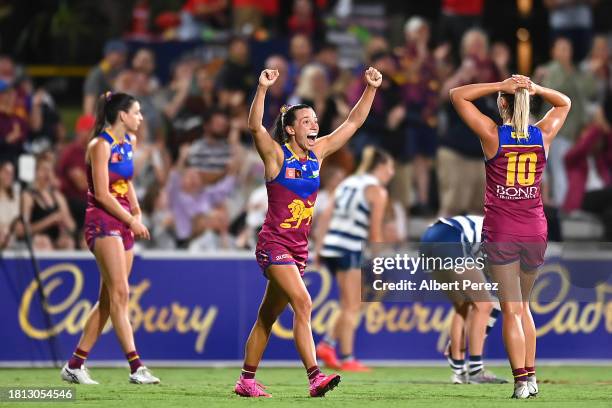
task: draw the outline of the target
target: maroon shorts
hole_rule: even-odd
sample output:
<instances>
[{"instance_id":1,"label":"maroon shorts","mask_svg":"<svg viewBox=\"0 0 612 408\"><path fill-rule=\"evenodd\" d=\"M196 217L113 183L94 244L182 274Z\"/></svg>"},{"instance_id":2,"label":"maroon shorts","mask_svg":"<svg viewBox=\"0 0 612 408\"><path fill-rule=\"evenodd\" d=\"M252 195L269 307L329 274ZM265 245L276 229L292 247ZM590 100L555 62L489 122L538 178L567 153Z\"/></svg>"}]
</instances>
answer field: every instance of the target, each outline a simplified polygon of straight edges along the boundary
<instances>
[{"instance_id":1,"label":"maroon shorts","mask_svg":"<svg viewBox=\"0 0 612 408\"><path fill-rule=\"evenodd\" d=\"M308 255L307 253L295 253L284 246L276 243L268 243L261 245L258 244L255 253L257 262L262 270L265 277L269 278L266 273L267 268L271 265L285 265L292 264L296 265L301 276L303 277Z\"/></svg>"},{"instance_id":2,"label":"maroon shorts","mask_svg":"<svg viewBox=\"0 0 612 408\"><path fill-rule=\"evenodd\" d=\"M487 262L493 265L502 265L520 261L522 271L530 271L539 268L544 262L544 257L547 246L547 233L531 236L520 236L496 232L487 231L483 231L483 243L484 251L487 257Z\"/></svg>"},{"instance_id":3,"label":"maroon shorts","mask_svg":"<svg viewBox=\"0 0 612 408\"><path fill-rule=\"evenodd\" d=\"M126 224L99 208L93 207L89 207L86 211L84 226L84 232L86 241L90 251L94 252L95 239L99 237L114 236L121 238L125 250L131 250L134 244L134 237L132 232Z\"/></svg>"}]
</instances>

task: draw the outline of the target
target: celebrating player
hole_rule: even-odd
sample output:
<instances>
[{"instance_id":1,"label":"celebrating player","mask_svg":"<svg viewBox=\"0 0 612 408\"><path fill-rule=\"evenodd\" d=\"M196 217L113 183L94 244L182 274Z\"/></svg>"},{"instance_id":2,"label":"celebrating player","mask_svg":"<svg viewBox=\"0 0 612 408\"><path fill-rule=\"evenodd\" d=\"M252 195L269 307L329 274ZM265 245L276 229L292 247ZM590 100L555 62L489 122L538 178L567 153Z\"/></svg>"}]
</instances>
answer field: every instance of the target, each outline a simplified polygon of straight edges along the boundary
<instances>
[{"instance_id":1,"label":"celebrating player","mask_svg":"<svg viewBox=\"0 0 612 408\"><path fill-rule=\"evenodd\" d=\"M491 297L487 290L465 290L446 291L452 303L455 311L452 319L450 333L450 343L446 351L449 364L453 372L451 380L454 384L473 383L506 383L506 381L485 370L482 355L486 336L493 327L500 312L499 303ZM422 244L421 251L428 257L447 258L457 259L477 256L480 252L483 216L467 215L440 219L426 230L421 239ZM466 269L460 273L454 270L441 270L433 271L438 281L455 282L467 279L474 283L487 283L483 270L475 267ZM465 356L466 337L468 341L469 361L466 365Z\"/></svg>"},{"instance_id":2,"label":"celebrating player","mask_svg":"<svg viewBox=\"0 0 612 408\"><path fill-rule=\"evenodd\" d=\"M319 252L321 259L338 282L339 292L340 314L328 333L316 348L317 356L331 368L347 371L370 371L370 369L355 359L353 354L354 337L361 299L361 249L364 242L382 242L383 219L387 201L387 192L385 187L394 175L393 159L386 152L368 146L363 153L363 158L359 168L355 174L345 180L336 188L334 200L323 215L324 223L329 223L329 227L323 239L316 244L323 247ZM335 348L337 340L339 342L341 362L338 361Z\"/></svg>"},{"instance_id":3,"label":"celebrating player","mask_svg":"<svg viewBox=\"0 0 612 408\"><path fill-rule=\"evenodd\" d=\"M529 297L537 275L537 268L542 265L547 244L547 224L543 208L540 186L549 147L563 124L571 106L571 100L560 92L534 84L528 77L514 75L502 82L473 84L451 89L450 98L459 115L480 139L486 160L485 218L483 224L483 240L493 280L499 284L499 293L503 318L503 337L515 381L513 398L526 398L537 395L538 389L535 373L536 331L529 305ZM493 93L498 93L498 106L504 123L500 126L477 109L472 101ZM534 126L529 125L529 97L535 93L553 106Z\"/></svg>"},{"instance_id":4,"label":"celebrating player","mask_svg":"<svg viewBox=\"0 0 612 408\"><path fill-rule=\"evenodd\" d=\"M61 371L62 380L82 384L99 384L92 379L84 365L90 351L99 337L109 317L131 368L129 382L139 384L156 384L160 382L143 364L136 350L132 327L128 317L129 275L132 267L134 238L149 239L149 232L141 221L141 212L131 180L133 173L133 150L136 140L132 135L138 128L143 119L138 101L128 94L107 92L99 97L94 135L88 146L86 154L88 185L88 200L85 219L85 233L87 244L95 256L101 276L101 284L99 298L87 319L81 338L71 358Z\"/></svg>"},{"instance_id":5,"label":"celebrating player","mask_svg":"<svg viewBox=\"0 0 612 408\"><path fill-rule=\"evenodd\" d=\"M265 221L258 238L256 258L268 282L256 321L246 343L244 364L241 376L236 383L235 392L239 395L249 397L269 397L254 377L266 346L274 323L287 304L291 304L294 313L293 332L296 347L304 365L309 381L310 396L319 397L335 387L341 379L337 374L327 376L320 372L316 362L315 349L310 323L312 304L310 296L302 279L307 259L307 239L312 219L315 201L319 185L319 168L324 159L344 145L363 123L367 117L377 89L382 81L382 75L372 67L365 70L366 89L344 123L329 135L317 139L319 129L315 112L310 106L301 104L283 108L276 121L272 137L262 124L265 94L267 90L277 79L280 73L276 70L264 70L259 77L259 84L249 113L248 124L258 152L264 163L268 202L268 209Z\"/></svg>"}]
</instances>

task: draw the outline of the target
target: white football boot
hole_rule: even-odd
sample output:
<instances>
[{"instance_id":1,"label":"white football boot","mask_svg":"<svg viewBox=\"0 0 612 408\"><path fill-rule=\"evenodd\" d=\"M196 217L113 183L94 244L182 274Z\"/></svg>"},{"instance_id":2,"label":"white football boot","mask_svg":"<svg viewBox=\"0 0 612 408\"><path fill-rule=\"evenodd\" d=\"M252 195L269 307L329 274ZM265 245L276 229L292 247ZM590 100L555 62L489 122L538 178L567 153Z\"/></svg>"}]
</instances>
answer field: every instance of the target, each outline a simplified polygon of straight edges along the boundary
<instances>
[{"instance_id":1,"label":"white football boot","mask_svg":"<svg viewBox=\"0 0 612 408\"><path fill-rule=\"evenodd\" d=\"M528 389L527 381L517 381L514 385L514 390L513 394L510 398L519 399L525 399L530 397L529 387Z\"/></svg>"},{"instance_id":2,"label":"white football boot","mask_svg":"<svg viewBox=\"0 0 612 408\"><path fill-rule=\"evenodd\" d=\"M531 376L529 376L527 380L527 384L529 391L531 397L536 397L539 392L536 376L534 375Z\"/></svg>"},{"instance_id":3,"label":"white football boot","mask_svg":"<svg viewBox=\"0 0 612 408\"><path fill-rule=\"evenodd\" d=\"M79 384L95 385L99 383L93 380L90 375L88 369L83 365L77 369L73 369L69 368L67 362L61 370L61 379L70 383Z\"/></svg>"},{"instance_id":4,"label":"white football boot","mask_svg":"<svg viewBox=\"0 0 612 408\"><path fill-rule=\"evenodd\" d=\"M144 366L140 366L134 373L129 375L129 382L136 384L160 384L160 379L152 375L150 370Z\"/></svg>"}]
</instances>

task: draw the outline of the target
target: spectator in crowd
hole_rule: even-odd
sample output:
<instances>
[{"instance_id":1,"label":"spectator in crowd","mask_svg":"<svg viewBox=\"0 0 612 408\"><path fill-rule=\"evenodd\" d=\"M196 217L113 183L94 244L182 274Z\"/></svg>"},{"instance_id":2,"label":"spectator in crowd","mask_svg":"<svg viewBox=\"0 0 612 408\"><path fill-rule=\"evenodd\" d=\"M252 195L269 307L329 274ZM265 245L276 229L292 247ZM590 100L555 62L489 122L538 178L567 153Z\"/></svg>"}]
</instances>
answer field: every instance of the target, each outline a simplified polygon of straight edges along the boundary
<instances>
[{"instance_id":1,"label":"spectator in crowd","mask_svg":"<svg viewBox=\"0 0 612 408\"><path fill-rule=\"evenodd\" d=\"M612 63L610 60L610 53L608 41L605 35L598 35L594 37L590 53L584 61L580 64L580 69L584 75L592 75L595 81L595 96L594 103L591 107L591 113L598 106L602 105L608 88L612 86Z\"/></svg>"},{"instance_id":2,"label":"spectator in crowd","mask_svg":"<svg viewBox=\"0 0 612 408\"><path fill-rule=\"evenodd\" d=\"M483 213L483 206L485 179L485 171L481 146L478 138L472 131L461 119L449 103L449 90L454 87L477 82L494 82L501 79L488 55L488 38L480 29L471 29L465 33L462 42L462 58L461 67L442 85L440 97L446 119L446 126L440 135L440 146L437 152L437 165L440 207L440 216L447 217L464 213L479 214ZM499 118L495 97L479 98L475 103L479 110L489 117Z\"/></svg>"},{"instance_id":3,"label":"spectator in crowd","mask_svg":"<svg viewBox=\"0 0 612 408\"><path fill-rule=\"evenodd\" d=\"M460 61L461 53L460 55L462 39L467 31L476 27L480 27L482 23L482 17L484 9L484 0L442 0L442 12L439 22L440 37L441 41L450 43L452 56L455 63Z\"/></svg>"},{"instance_id":4,"label":"spectator in crowd","mask_svg":"<svg viewBox=\"0 0 612 408\"><path fill-rule=\"evenodd\" d=\"M323 67L315 63L312 63L305 66L302 70L298 80L294 95L289 99L289 104L292 105L303 103L313 107L317 113L320 134L326 135L330 133L339 125L339 121L347 115L349 111L348 105L340 98L334 97L331 93L330 85Z\"/></svg>"},{"instance_id":5,"label":"spectator in crowd","mask_svg":"<svg viewBox=\"0 0 612 408\"><path fill-rule=\"evenodd\" d=\"M251 249L256 247L256 242L257 236L264 222L268 207L267 194L267 190L265 185L263 182L259 187L252 191L247 201L245 223L243 230L238 235L236 241L236 248Z\"/></svg>"},{"instance_id":6,"label":"spectator in crowd","mask_svg":"<svg viewBox=\"0 0 612 408\"><path fill-rule=\"evenodd\" d=\"M391 54L387 52L374 53L370 58L370 65L382 73L383 77L382 83L377 92L368 117L354 137L350 140L349 144L354 156L359 156L366 145L382 146L386 150L394 154L401 150L396 145L397 141L401 139L396 136L403 133L402 128L405 117L405 109L401 101L401 90L395 79L397 68L394 60ZM363 83L355 77L348 91L348 101L350 105L356 103L363 89Z\"/></svg>"},{"instance_id":7,"label":"spectator in crowd","mask_svg":"<svg viewBox=\"0 0 612 408\"><path fill-rule=\"evenodd\" d=\"M202 118L199 116L195 116L189 111L183 112L185 101L189 95L194 71L197 65L191 60L180 60L174 64L172 71L172 78L169 84L158 92L155 98L155 104L162 113L167 123L167 147L172 157L176 158L178 154L178 149L182 144L191 142L201 135L202 123Z\"/></svg>"},{"instance_id":8,"label":"spectator in crowd","mask_svg":"<svg viewBox=\"0 0 612 408\"><path fill-rule=\"evenodd\" d=\"M112 89L111 85L116 77L123 68L125 63L128 49L126 44L120 40L109 40L104 47L104 57L97 66L90 71L85 80L83 91L84 95L83 104L83 110L85 114L95 114L94 109L97 97L101 94Z\"/></svg>"},{"instance_id":9,"label":"spectator in crowd","mask_svg":"<svg viewBox=\"0 0 612 408\"><path fill-rule=\"evenodd\" d=\"M145 90L146 94L151 94L157 91L160 86L160 81L155 75L155 71L156 65L154 52L148 48L139 48L133 56L131 63L132 69L137 72L144 74L145 78Z\"/></svg>"},{"instance_id":10,"label":"spectator in crowd","mask_svg":"<svg viewBox=\"0 0 612 408\"><path fill-rule=\"evenodd\" d=\"M150 78L144 73L137 71L133 71L133 94L139 101L143 118L141 137L140 142L149 144L163 141L163 117L161 111L157 106L155 102L155 95L151 91L149 86Z\"/></svg>"},{"instance_id":11,"label":"spectator in crowd","mask_svg":"<svg viewBox=\"0 0 612 408\"><path fill-rule=\"evenodd\" d=\"M150 241L145 241L148 248L163 249L176 249L176 241L174 233L174 218L168 204L168 195L166 190L158 182L150 185L144 196L142 208L143 210L143 224L149 229L151 236Z\"/></svg>"},{"instance_id":12,"label":"spectator in crowd","mask_svg":"<svg viewBox=\"0 0 612 408\"><path fill-rule=\"evenodd\" d=\"M406 42L400 56L400 64L403 84L402 89L402 98L406 111L405 150L402 155L403 160L396 162L398 177L395 177L391 190L395 193L393 197L401 203L407 212L411 202L409 195L413 182L410 177L413 173L417 193L415 206L418 213L430 213L429 203L430 174L437 147L437 120L438 96L440 89L440 82L437 75L436 62L428 47L430 32L428 23L420 17L412 17L407 21L404 29ZM406 168L411 163L413 172ZM403 188L397 185L402 182Z\"/></svg>"},{"instance_id":13,"label":"spectator in crowd","mask_svg":"<svg viewBox=\"0 0 612 408\"><path fill-rule=\"evenodd\" d=\"M290 97L286 90L286 85L288 78L288 64L286 59L280 55L273 55L268 57L265 63L265 68L279 71L279 76L274 84L269 87L265 103L263 122L263 124L267 129L271 128L277 115L284 104Z\"/></svg>"},{"instance_id":14,"label":"spectator in crowd","mask_svg":"<svg viewBox=\"0 0 612 408\"><path fill-rule=\"evenodd\" d=\"M215 79L211 72L211 68L204 64L200 64L194 72L195 88L185 100L181 111L181 115L192 119L188 119L195 124L198 120L201 126L191 128L196 132L199 137L203 131L203 119L205 115L219 105L218 93L215 89Z\"/></svg>"},{"instance_id":15,"label":"spectator in crowd","mask_svg":"<svg viewBox=\"0 0 612 408\"><path fill-rule=\"evenodd\" d=\"M228 103L233 91L239 91L246 95L248 95L255 84L255 77L253 68L250 62L250 52L248 43L246 39L239 37L235 37L230 42L228 46L229 51L227 59L217 75L216 84L219 91L220 102L225 107Z\"/></svg>"},{"instance_id":16,"label":"spectator in crowd","mask_svg":"<svg viewBox=\"0 0 612 408\"><path fill-rule=\"evenodd\" d=\"M15 170L13 164L9 161L4 161L0 163L0 250L6 248L10 241L11 236L16 226L20 211L20 199L19 186L15 181Z\"/></svg>"},{"instance_id":17,"label":"spectator in crowd","mask_svg":"<svg viewBox=\"0 0 612 408\"><path fill-rule=\"evenodd\" d=\"M53 167L53 161L49 153L38 155L36 162L35 179L31 186L23 192L22 200L22 213L24 221L29 224L29 230L32 235L32 244L35 250L71 249L75 247L73 238L76 226L65 197L55 186Z\"/></svg>"},{"instance_id":18,"label":"spectator in crowd","mask_svg":"<svg viewBox=\"0 0 612 408\"><path fill-rule=\"evenodd\" d=\"M65 129L61 120L58 108L51 94L41 87L34 92L31 102L30 125L30 132L29 136L30 148L30 152L37 154L50 149L64 142L65 136Z\"/></svg>"},{"instance_id":19,"label":"spectator in crowd","mask_svg":"<svg viewBox=\"0 0 612 408\"><path fill-rule=\"evenodd\" d=\"M312 40L314 40L318 30L318 24L316 14L313 9L314 5L310 0L294 0L291 14L287 21L287 25L289 36L293 36L297 34L302 34L308 37Z\"/></svg>"},{"instance_id":20,"label":"spectator in crowd","mask_svg":"<svg viewBox=\"0 0 612 408\"><path fill-rule=\"evenodd\" d=\"M58 177L61 184L61 191L65 197L72 217L76 222L78 234L80 237L84 223L88 187L87 180L87 167L85 161L85 156L87 145L91 137L95 122L95 116L91 115L83 115L78 118L75 127L75 136L73 141L63 150L58 163L57 170Z\"/></svg>"},{"instance_id":21,"label":"spectator in crowd","mask_svg":"<svg viewBox=\"0 0 612 408\"><path fill-rule=\"evenodd\" d=\"M569 190L564 203L563 209L567 212L580 209L596 215L603 221L605 241L612 242L612 131L609 127L604 129L598 125L591 125L585 130L577 141L569 150L565 156L565 163L567 170Z\"/></svg>"},{"instance_id":22,"label":"spectator in crowd","mask_svg":"<svg viewBox=\"0 0 612 408\"><path fill-rule=\"evenodd\" d=\"M235 134L231 140L229 136L230 130L230 122L227 113L224 111L216 109L209 112L205 120L204 132L201 138L197 140L190 146L187 160L187 164L191 167L198 170L203 181L208 184L219 181L227 175L228 166L232 158L232 145L237 142Z\"/></svg>"},{"instance_id":23,"label":"spectator in crowd","mask_svg":"<svg viewBox=\"0 0 612 408\"><path fill-rule=\"evenodd\" d=\"M507 44L498 41L493 44L491 48L491 59L494 64L498 74L500 78L506 78L511 76L509 65L511 57L511 53L510 49Z\"/></svg>"},{"instance_id":24,"label":"spectator in crowd","mask_svg":"<svg viewBox=\"0 0 612 408\"><path fill-rule=\"evenodd\" d=\"M316 55L315 60L325 69L331 89L332 94L344 97L346 90L352 79L350 71L339 66L338 46L328 42L322 45Z\"/></svg>"},{"instance_id":25,"label":"spectator in crowd","mask_svg":"<svg viewBox=\"0 0 612 408\"><path fill-rule=\"evenodd\" d=\"M235 176L230 172L214 184L206 185L200 176L200 170L193 167L186 167L186 161L190 149L186 145L181 148L175 169L171 170L166 188L167 197L174 221L178 248L187 248L192 240L199 238L210 238L210 233L206 237L202 236L209 232L221 236L224 244L229 245L227 236L229 225L225 203L235 187Z\"/></svg>"},{"instance_id":26,"label":"spectator in crowd","mask_svg":"<svg viewBox=\"0 0 612 408\"><path fill-rule=\"evenodd\" d=\"M548 19L550 31L550 37L553 42L558 38L562 37L567 38L570 42L574 51L573 58L573 62L579 62L585 57L590 47L593 30L593 15L592 6L599 2L596 0L544 0L545 5L549 11Z\"/></svg>"},{"instance_id":27,"label":"spectator in crowd","mask_svg":"<svg viewBox=\"0 0 612 408\"><path fill-rule=\"evenodd\" d=\"M13 85L0 78L0 160L10 160L16 163L17 158L23 151L29 128L29 119L28 114L23 108L19 101L20 97L18 92Z\"/></svg>"},{"instance_id":28,"label":"spectator in crowd","mask_svg":"<svg viewBox=\"0 0 612 408\"><path fill-rule=\"evenodd\" d=\"M556 38L552 50L552 60L536 70L536 81L540 82L543 86L555 89L567 95L572 100L572 107L562 128L549 149L547 163L548 174L552 177L551 183L553 203L558 206L562 206L565 201L567 190L567 176L563 159L565 155L578 137L581 131L587 122L587 109L589 97L595 94L595 84L591 73L582 73L576 69L572 61L572 45L566 38ZM540 112L545 113L551 106L547 104L543 104Z\"/></svg>"},{"instance_id":29,"label":"spectator in crowd","mask_svg":"<svg viewBox=\"0 0 612 408\"><path fill-rule=\"evenodd\" d=\"M286 92L289 94L293 94L299 77L304 66L311 62L313 58L312 53L312 44L310 39L304 34L297 34L290 39L289 52L290 57L288 71L288 79L286 85Z\"/></svg>"}]
</instances>

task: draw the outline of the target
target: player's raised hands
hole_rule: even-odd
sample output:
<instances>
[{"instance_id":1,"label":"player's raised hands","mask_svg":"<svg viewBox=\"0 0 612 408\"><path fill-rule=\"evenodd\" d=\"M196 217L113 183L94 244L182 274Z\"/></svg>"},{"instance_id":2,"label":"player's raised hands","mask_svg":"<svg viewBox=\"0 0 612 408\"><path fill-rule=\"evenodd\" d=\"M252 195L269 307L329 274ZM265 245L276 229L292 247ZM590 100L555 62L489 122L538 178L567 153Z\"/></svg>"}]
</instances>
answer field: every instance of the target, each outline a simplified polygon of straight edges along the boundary
<instances>
[{"instance_id":1,"label":"player's raised hands","mask_svg":"<svg viewBox=\"0 0 612 408\"><path fill-rule=\"evenodd\" d=\"M365 78L368 84L369 85L375 88L377 88L381 85L382 81L382 74L376 69L372 67L369 67L365 72Z\"/></svg>"},{"instance_id":2,"label":"player's raised hands","mask_svg":"<svg viewBox=\"0 0 612 408\"><path fill-rule=\"evenodd\" d=\"M268 87L275 83L277 79L279 76L279 71L277 70L266 69L261 72L259 79L259 83L261 86Z\"/></svg>"},{"instance_id":3,"label":"player's raised hands","mask_svg":"<svg viewBox=\"0 0 612 408\"><path fill-rule=\"evenodd\" d=\"M527 77L520 75L513 75L512 77L508 78L501 83L501 91L505 93L511 94L515 93L517 89L521 88L525 88L529 89L531 85L531 80Z\"/></svg>"}]
</instances>

